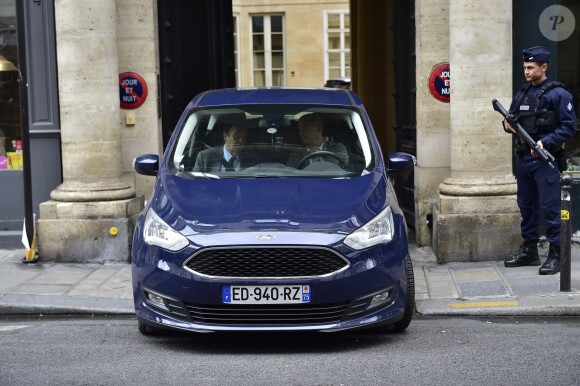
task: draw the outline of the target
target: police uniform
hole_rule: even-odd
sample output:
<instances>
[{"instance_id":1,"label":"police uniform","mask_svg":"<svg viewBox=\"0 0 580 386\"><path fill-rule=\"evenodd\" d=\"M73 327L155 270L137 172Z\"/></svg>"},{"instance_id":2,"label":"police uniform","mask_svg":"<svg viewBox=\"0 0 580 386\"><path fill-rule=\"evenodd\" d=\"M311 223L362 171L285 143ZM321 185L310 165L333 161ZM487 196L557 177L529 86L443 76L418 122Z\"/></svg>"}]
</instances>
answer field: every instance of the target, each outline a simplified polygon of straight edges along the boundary
<instances>
[{"instance_id":1,"label":"police uniform","mask_svg":"<svg viewBox=\"0 0 580 386\"><path fill-rule=\"evenodd\" d=\"M516 135L516 157L517 201L522 216L521 233L524 242L519 252L504 262L506 267L512 267L541 264L538 254L537 245L539 238L540 219L542 215L546 221L546 239L550 245L548 258L539 270L539 274L554 274L559 272L560 244L560 221L561 198L559 169L551 166L540 158L532 156L529 148ZM562 145L575 134L577 123L574 111L572 95L558 82L551 82L547 79L538 84L528 84L516 94L510 107L510 113L518 117L518 122L535 141L541 140L544 148L558 159L562 169L565 164ZM544 47L536 46L523 51L523 62L548 62L551 53Z\"/></svg>"}]
</instances>

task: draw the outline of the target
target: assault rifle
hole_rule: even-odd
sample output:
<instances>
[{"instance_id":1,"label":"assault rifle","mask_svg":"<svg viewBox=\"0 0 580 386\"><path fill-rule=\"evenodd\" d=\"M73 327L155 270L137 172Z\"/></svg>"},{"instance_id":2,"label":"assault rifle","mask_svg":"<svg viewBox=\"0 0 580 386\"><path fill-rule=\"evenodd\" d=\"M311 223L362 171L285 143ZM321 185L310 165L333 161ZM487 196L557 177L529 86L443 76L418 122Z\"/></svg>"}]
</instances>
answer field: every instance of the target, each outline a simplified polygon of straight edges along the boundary
<instances>
[{"instance_id":1,"label":"assault rifle","mask_svg":"<svg viewBox=\"0 0 580 386\"><path fill-rule=\"evenodd\" d=\"M517 122L517 117L507 112L500 102L493 98L492 103L494 110L499 112L508 122L512 126L516 128L516 133L525 144L532 149L539 155L541 159L548 163L553 169L555 160L554 156L547 150L539 147L535 141L531 137L523 128L519 122Z\"/></svg>"}]
</instances>

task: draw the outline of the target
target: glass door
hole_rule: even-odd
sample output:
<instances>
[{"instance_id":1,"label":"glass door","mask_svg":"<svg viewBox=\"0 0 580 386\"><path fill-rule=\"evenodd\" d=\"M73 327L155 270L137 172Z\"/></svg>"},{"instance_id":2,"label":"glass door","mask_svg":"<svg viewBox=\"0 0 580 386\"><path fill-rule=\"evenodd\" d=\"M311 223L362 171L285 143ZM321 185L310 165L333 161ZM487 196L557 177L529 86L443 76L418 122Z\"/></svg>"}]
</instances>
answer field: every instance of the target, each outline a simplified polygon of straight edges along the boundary
<instances>
[{"instance_id":1,"label":"glass door","mask_svg":"<svg viewBox=\"0 0 580 386\"><path fill-rule=\"evenodd\" d=\"M18 58L16 12L16 0L0 0L0 236L19 237L21 233L24 215L22 168L22 134L20 116L20 98L18 76Z\"/></svg>"}]
</instances>

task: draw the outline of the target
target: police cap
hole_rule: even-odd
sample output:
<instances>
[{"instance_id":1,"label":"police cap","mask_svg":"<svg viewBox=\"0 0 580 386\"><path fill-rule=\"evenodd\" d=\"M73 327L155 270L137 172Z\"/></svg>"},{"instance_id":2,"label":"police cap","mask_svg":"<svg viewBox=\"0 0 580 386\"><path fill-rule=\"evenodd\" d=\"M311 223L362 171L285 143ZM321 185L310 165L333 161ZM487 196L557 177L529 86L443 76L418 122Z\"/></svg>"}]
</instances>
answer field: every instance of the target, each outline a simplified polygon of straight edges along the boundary
<instances>
[{"instance_id":1,"label":"police cap","mask_svg":"<svg viewBox=\"0 0 580 386\"><path fill-rule=\"evenodd\" d=\"M541 46L533 46L535 47L528 48L523 50L523 62L548 62L551 55L550 51L546 48Z\"/></svg>"}]
</instances>

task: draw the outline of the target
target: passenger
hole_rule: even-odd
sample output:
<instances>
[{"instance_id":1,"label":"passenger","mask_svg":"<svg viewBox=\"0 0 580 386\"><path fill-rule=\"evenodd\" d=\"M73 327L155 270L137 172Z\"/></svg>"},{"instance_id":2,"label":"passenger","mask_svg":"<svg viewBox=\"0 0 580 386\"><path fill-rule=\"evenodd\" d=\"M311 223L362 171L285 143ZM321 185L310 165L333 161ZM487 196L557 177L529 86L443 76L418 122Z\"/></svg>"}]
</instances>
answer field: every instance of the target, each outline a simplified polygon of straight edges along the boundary
<instances>
[{"instance_id":1,"label":"passenger","mask_svg":"<svg viewBox=\"0 0 580 386\"><path fill-rule=\"evenodd\" d=\"M224 131L223 137L224 139L224 145L215 147L201 151L197 156L193 171L201 172L237 171L247 167L252 166L248 156L243 153L247 138L247 128L239 124L234 124Z\"/></svg>"},{"instance_id":2,"label":"passenger","mask_svg":"<svg viewBox=\"0 0 580 386\"><path fill-rule=\"evenodd\" d=\"M343 144L331 142L327 140L323 137L323 126L322 119L315 114L309 114L301 117L298 121L298 132L302 142L307 146L297 152L291 154L288 160L288 165L296 168L300 166L301 161L309 154L319 151L333 152L339 159L327 155L316 156L304 162L310 163L322 160L328 161L336 164L340 164L338 159L342 162L343 166L348 164L349 160L347 149Z\"/></svg>"}]
</instances>

